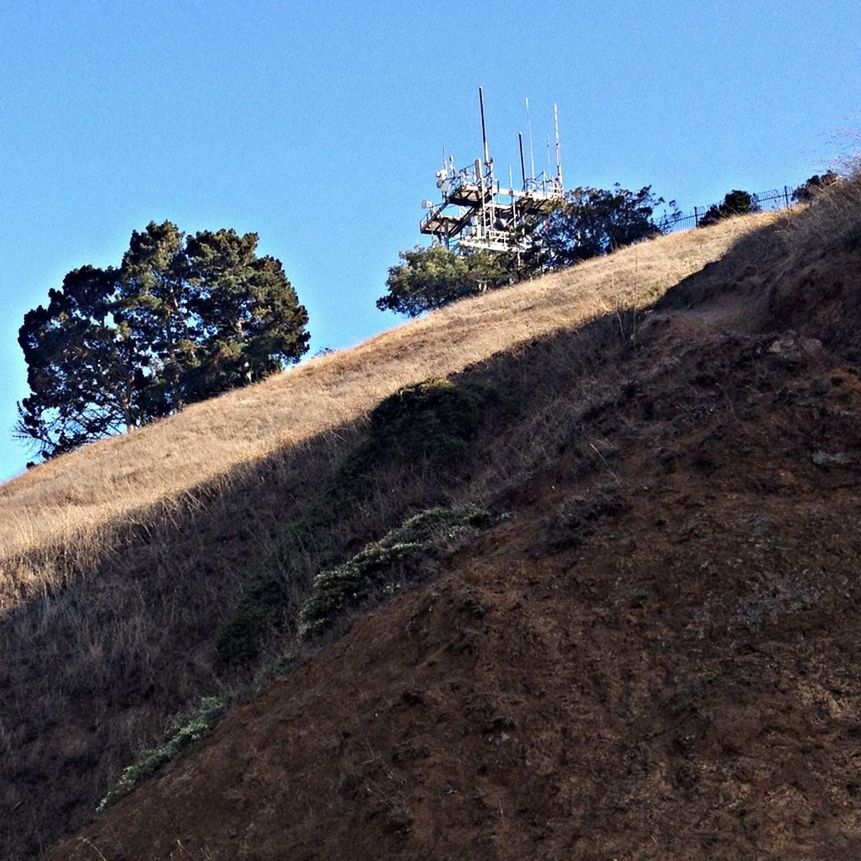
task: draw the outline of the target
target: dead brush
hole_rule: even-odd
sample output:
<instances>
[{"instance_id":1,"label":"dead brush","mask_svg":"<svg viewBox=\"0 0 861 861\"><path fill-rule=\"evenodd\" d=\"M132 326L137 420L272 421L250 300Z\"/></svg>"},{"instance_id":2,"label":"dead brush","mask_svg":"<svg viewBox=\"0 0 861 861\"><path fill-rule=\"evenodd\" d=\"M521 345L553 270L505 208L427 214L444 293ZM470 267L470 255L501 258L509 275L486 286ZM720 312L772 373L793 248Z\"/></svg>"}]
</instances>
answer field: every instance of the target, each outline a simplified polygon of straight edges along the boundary
<instances>
[{"instance_id":1,"label":"dead brush","mask_svg":"<svg viewBox=\"0 0 861 861\"><path fill-rule=\"evenodd\" d=\"M606 485L594 489L591 493L577 496L564 500L558 507L548 527L548 546L552 551L575 550L589 537L597 532L604 520L628 510L630 504L617 485Z\"/></svg>"}]
</instances>

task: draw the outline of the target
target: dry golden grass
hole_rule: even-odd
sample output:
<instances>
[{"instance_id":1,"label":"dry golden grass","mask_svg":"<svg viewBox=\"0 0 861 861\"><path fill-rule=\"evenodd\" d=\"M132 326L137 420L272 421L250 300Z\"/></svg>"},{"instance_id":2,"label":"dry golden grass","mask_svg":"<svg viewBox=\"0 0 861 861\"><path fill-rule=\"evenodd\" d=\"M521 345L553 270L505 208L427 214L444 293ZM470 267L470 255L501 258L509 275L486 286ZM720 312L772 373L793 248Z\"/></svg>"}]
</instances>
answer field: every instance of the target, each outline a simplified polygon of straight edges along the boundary
<instances>
[{"instance_id":1,"label":"dry golden grass","mask_svg":"<svg viewBox=\"0 0 861 861\"><path fill-rule=\"evenodd\" d=\"M190 407L177 415L132 434L96 443L43 465L0 487L0 561L60 541L85 564L88 553L100 555L99 536L108 524L131 517L156 503L181 504L184 493L201 482L229 475L234 468L285 446L295 445L357 418L399 387L431 377L444 377L526 340L574 327L613 309L649 305L668 288L722 255L739 237L782 216L767 214L726 221L716 227L672 235L578 265L568 270L465 301L389 331L354 348L315 359L257 385ZM10 570L0 585L0 608L7 607L52 576L48 570L23 571L16 564L13 584Z\"/></svg>"}]
</instances>

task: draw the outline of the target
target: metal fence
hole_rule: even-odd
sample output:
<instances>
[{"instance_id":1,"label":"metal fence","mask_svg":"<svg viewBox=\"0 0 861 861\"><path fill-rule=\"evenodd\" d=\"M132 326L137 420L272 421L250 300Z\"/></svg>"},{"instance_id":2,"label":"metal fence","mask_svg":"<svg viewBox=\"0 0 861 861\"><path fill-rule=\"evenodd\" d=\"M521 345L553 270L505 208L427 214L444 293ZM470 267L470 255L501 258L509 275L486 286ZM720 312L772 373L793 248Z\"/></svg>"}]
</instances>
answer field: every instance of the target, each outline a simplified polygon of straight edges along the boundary
<instances>
[{"instance_id":1,"label":"metal fence","mask_svg":"<svg viewBox=\"0 0 861 861\"><path fill-rule=\"evenodd\" d=\"M664 213L658 223L664 233L699 226L700 222L712 206L718 207L722 204L718 202L707 206L694 207L693 211L688 213L675 212L671 213ZM762 211L772 211L790 207L794 202L792 189L785 185L782 189L773 189L751 195L752 205Z\"/></svg>"}]
</instances>

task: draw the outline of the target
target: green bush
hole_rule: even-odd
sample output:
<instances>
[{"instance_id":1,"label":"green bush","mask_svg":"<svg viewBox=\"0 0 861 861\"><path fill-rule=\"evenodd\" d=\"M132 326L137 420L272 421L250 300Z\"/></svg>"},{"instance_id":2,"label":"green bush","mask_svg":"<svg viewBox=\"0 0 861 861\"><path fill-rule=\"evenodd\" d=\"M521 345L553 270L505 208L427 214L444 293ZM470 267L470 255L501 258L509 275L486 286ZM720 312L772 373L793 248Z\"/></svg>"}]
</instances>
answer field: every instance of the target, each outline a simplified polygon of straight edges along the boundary
<instances>
[{"instance_id":1,"label":"green bush","mask_svg":"<svg viewBox=\"0 0 861 861\"><path fill-rule=\"evenodd\" d=\"M469 443L477 434L488 408L499 400L493 388L473 383L454 383L446 379L431 379L401 389L383 400L371 413L367 437L346 464L343 472L355 475L375 466L383 459L397 458L404 462L425 463L435 469L445 469L460 463Z\"/></svg>"},{"instance_id":2,"label":"green bush","mask_svg":"<svg viewBox=\"0 0 861 861\"><path fill-rule=\"evenodd\" d=\"M224 701L215 697L201 698L200 707L185 718L183 722L176 724L172 735L162 746L144 751L134 764L124 769L117 784L98 805L98 810L102 811L127 794L140 783L157 772L161 767L174 759L182 749L201 738L218 723L226 708Z\"/></svg>"},{"instance_id":3,"label":"green bush","mask_svg":"<svg viewBox=\"0 0 861 861\"><path fill-rule=\"evenodd\" d=\"M282 624L292 609L292 602L282 578L272 576L255 578L241 595L236 609L220 628L216 640L216 652L223 663L232 664L250 661L258 656L262 642L268 631Z\"/></svg>"},{"instance_id":4,"label":"green bush","mask_svg":"<svg viewBox=\"0 0 861 861\"><path fill-rule=\"evenodd\" d=\"M216 652L220 660L227 664L243 663L255 659L259 654L261 642L267 627L264 614L254 611L248 611L239 609L221 627L216 638Z\"/></svg>"},{"instance_id":5,"label":"green bush","mask_svg":"<svg viewBox=\"0 0 861 861\"><path fill-rule=\"evenodd\" d=\"M306 638L329 627L349 608L396 593L408 580L416 578L423 568L427 571L443 552L449 551L478 530L491 524L494 518L487 511L472 506L451 509L433 508L415 515L377 541L368 545L344 564L322 572L314 579L312 592L299 611L300 635Z\"/></svg>"},{"instance_id":6,"label":"green bush","mask_svg":"<svg viewBox=\"0 0 861 861\"><path fill-rule=\"evenodd\" d=\"M371 414L371 434L379 444L398 449L409 457L420 456L440 465L462 454L468 442L475 434L480 424L483 410L490 397L490 390L486 387L468 383L455 384L446 379L432 379L402 389L382 401Z\"/></svg>"}]
</instances>

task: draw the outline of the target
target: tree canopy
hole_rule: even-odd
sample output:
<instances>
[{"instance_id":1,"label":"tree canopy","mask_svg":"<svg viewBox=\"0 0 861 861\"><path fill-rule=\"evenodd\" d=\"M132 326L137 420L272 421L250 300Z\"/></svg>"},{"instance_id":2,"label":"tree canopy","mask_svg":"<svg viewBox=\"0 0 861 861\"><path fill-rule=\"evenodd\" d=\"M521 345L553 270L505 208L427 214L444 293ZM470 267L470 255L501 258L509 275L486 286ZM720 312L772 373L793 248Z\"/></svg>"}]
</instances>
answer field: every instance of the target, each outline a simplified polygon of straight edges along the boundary
<instances>
[{"instance_id":1,"label":"tree canopy","mask_svg":"<svg viewBox=\"0 0 861 861\"><path fill-rule=\"evenodd\" d=\"M184 234L169 220L134 233L120 266L101 269L86 265L67 274L60 290L51 289L47 307L40 306L26 314L18 337L28 368L29 395L19 405L18 434L34 442L41 457L50 457L112 433L135 428L190 404L260 379L299 359L308 349L307 315L277 258L256 255L258 236L253 233L242 235L231 229Z\"/></svg>"},{"instance_id":2,"label":"tree canopy","mask_svg":"<svg viewBox=\"0 0 861 861\"><path fill-rule=\"evenodd\" d=\"M752 213L760 211L759 201L756 196L744 190L735 189L726 194L722 203L711 205L699 221L698 226L702 227L714 224L721 220L732 216Z\"/></svg>"},{"instance_id":3,"label":"tree canopy","mask_svg":"<svg viewBox=\"0 0 861 861\"><path fill-rule=\"evenodd\" d=\"M510 256L484 251L456 252L438 244L427 247L418 247L399 253L401 263L389 269L387 281L388 293L375 302L379 310L389 310L415 317L426 311L433 310L456 300L510 283L512 279L514 263Z\"/></svg>"},{"instance_id":4,"label":"tree canopy","mask_svg":"<svg viewBox=\"0 0 861 861\"><path fill-rule=\"evenodd\" d=\"M654 209L665 200L653 195L649 185L635 191L622 188L618 184L611 189L579 187L568 192L564 203L556 208L539 226L537 236L533 238L541 268L555 269L571 265L579 261L611 252L615 249L657 236L663 231L661 225L654 220Z\"/></svg>"},{"instance_id":5,"label":"tree canopy","mask_svg":"<svg viewBox=\"0 0 861 861\"><path fill-rule=\"evenodd\" d=\"M525 238L528 249L522 253L478 251L466 249L451 250L439 244L400 252L400 264L390 268L386 284L389 291L375 303L380 310L390 310L413 317L467 296L506 285L535 273L560 268L663 233L663 225L654 219L654 210L664 200L653 195L649 186L632 192L617 185L611 190L582 187L568 192L564 201Z\"/></svg>"}]
</instances>

